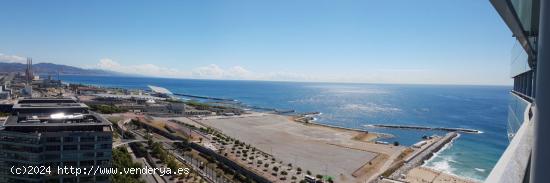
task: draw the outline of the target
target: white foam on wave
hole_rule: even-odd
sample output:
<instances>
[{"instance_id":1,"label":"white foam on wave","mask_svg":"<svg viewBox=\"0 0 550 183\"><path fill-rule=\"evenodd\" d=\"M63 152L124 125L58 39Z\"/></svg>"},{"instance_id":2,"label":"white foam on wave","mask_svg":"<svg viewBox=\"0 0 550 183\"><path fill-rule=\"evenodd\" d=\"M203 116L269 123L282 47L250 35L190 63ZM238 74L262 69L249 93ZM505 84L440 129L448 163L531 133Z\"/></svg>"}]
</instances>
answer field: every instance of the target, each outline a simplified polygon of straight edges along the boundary
<instances>
[{"instance_id":1,"label":"white foam on wave","mask_svg":"<svg viewBox=\"0 0 550 183\"><path fill-rule=\"evenodd\" d=\"M448 173L452 172L454 170L449 163L449 161L437 161L439 162L434 162L430 168L431 168Z\"/></svg>"},{"instance_id":2,"label":"white foam on wave","mask_svg":"<svg viewBox=\"0 0 550 183\"><path fill-rule=\"evenodd\" d=\"M475 170L480 172L484 172L487 170L480 168L474 168Z\"/></svg>"},{"instance_id":3,"label":"white foam on wave","mask_svg":"<svg viewBox=\"0 0 550 183\"><path fill-rule=\"evenodd\" d=\"M477 177L475 175L471 175L462 173L461 175L458 174L459 170L455 168L453 168L452 163L456 164L461 162L455 160L455 156L453 155L442 155L441 153L453 146L454 141L458 139L461 135L459 134L454 138L437 152L421 166L429 168L439 171L440 171L453 176L461 177L478 182L483 182L483 180L481 180ZM479 168L474 168L476 171L480 172L484 172L487 170Z\"/></svg>"},{"instance_id":4,"label":"white foam on wave","mask_svg":"<svg viewBox=\"0 0 550 183\"><path fill-rule=\"evenodd\" d=\"M442 156L441 153L445 151L447 149L451 147L455 140L459 138L461 134L457 134L457 136L453 138L450 142L444 145L439 151L435 152L433 156L425 162L422 166L423 166L435 169L446 173L453 174L454 170L450 164L449 165L450 162L454 163L458 163L458 162L454 160L453 156ZM439 161L436 161L438 158L443 160ZM428 166L429 163L433 164L431 165L433 166Z\"/></svg>"}]
</instances>

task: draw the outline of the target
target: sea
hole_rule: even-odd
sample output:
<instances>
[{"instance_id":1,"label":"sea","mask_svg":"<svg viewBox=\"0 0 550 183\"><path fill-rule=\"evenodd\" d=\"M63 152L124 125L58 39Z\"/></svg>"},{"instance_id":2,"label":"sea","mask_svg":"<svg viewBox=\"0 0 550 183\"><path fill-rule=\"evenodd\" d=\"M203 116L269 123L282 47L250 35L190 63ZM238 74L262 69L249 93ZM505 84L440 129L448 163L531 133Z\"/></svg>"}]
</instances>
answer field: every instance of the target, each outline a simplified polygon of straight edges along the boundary
<instances>
[{"instance_id":1,"label":"sea","mask_svg":"<svg viewBox=\"0 0 550 183\"><path fill-rule=\"evenodd\" d=\"M296 82L216 80L173 79L163 78L90 76L81 76L68 75L59 77L65 82L108 87L114 87L132 89L147 89L147 85L153 85L167 88L173 92L195 95L233 99L247 105L284 110L294 110L301 113L312 112L321 112L315 118L317 123L360 129L376 132L392 134L394 137L382 140L392 143L396 141L404 145L411 145L421 140L422 136L442 135L447 132L431 130L413 130L378 128L368 126L373 124L410 125L432 127L464 128L480 130L479 134L462 134L454 141L426 162L424 166L456 175L476 180L483 181L488 175L509 143L506 133L507 110L510 98L510 86L430 85L396 84L360 84L338 83Z\"/></svg>"}]
</instances>

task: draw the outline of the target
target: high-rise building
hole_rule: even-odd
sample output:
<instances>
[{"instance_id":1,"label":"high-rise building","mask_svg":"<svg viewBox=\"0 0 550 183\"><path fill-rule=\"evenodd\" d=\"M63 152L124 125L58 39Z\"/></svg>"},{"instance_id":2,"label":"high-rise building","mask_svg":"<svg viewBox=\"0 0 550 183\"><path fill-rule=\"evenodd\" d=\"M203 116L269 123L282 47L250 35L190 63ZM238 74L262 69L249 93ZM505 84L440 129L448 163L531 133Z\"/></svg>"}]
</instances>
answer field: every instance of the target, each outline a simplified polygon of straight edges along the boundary
<instances>
[{"instance_id":1,"label":"high-rise building","mask_svg":"<svg viewBox=\"0 0 550 183\"><path fill-rule=\"evenodd\" d=\"M511 100L508 113L508 135L510 143L485 182L548 182L550 178L548 171L550 167L550 134L550 114L547 112L550 106L550 60L550 23L548 16L550 12L550 2L542 0L489 0L511 31L517 42L512 50L511 65L511 76L515 82L510 94Z\"/></svg>"},{"instance_id":2,"label":"high-rise building","mask_svg":"<svg viewBox=\"0 0 550 183\"><path fill-rule=\"evenodd\" d=\"M0 182L15 182L19 183L30 182L109 182L109 175L86 175L62 174L57 172L58 168L71 167L87 168L98 167L110 167L112 160L112 130L109 122L102 117L89 111L86 105L69 98L34 98L19 100L17 104L13 105L12 113L0 129ZM49 172L45 172L45 175L38 174L19 174L12 172L14 167L19 169L23 166L41 166L50 167Z\"/></svg>"},{"instance_id":3,"label":"high-rise building","mask_svg":"<svg viewBox=\"0 0 550 183\"><path fill-rule=\"evenodd\" d=\"M27 80L27 84L31 84L29 83L34 79L34 75L32 67L32 58L27 58L27 63L26 67L25 74Z\"/></svg>"}]
</instances>

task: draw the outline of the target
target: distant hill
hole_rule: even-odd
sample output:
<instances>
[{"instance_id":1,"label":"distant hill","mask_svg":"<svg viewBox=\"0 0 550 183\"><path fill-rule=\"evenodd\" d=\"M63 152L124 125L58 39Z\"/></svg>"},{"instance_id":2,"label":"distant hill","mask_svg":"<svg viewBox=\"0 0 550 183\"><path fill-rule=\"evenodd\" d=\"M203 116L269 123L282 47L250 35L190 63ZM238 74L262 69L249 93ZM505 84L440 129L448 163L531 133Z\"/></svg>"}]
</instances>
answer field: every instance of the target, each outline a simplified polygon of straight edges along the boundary
<instances>
[{"instance_id":1,"label":"distant hill","mask_svg":"<svg viewBox=\"0 0 550 183\"><path fill-rule=\"evenodd\" d=\"M60 75L101 75L105 76L114 75L127 75L125 74L116 72L97 69L86 69L70 66L57 64L47 63L38 63L33 65L33 70L35 74L42 75L55 75L59 72ZM8 63L0 62L0 72L24 72L26 68L26 64L16 63Z\"/></svg>"}]
</instances>

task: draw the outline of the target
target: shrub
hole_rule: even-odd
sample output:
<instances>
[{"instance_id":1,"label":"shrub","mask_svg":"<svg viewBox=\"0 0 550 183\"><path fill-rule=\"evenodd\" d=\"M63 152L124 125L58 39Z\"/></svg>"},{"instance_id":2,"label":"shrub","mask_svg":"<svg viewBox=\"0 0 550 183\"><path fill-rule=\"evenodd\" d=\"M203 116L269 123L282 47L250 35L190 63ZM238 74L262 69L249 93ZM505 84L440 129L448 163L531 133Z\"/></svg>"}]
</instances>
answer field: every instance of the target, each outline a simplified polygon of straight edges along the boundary
<instances>
[{"instance_id":1,"label":"shrub","mask_svg":"<svg viewBox=\"0 0 550 183\"><path fill-rule=\"evenodd\" d=\"M113 105L107 105L103 104L99 105L93 105L93 104L89 106L92 111L95 111L106 114L119 113L126 112L126 110L125 110Z\"/></svg>"}]
</instances>

